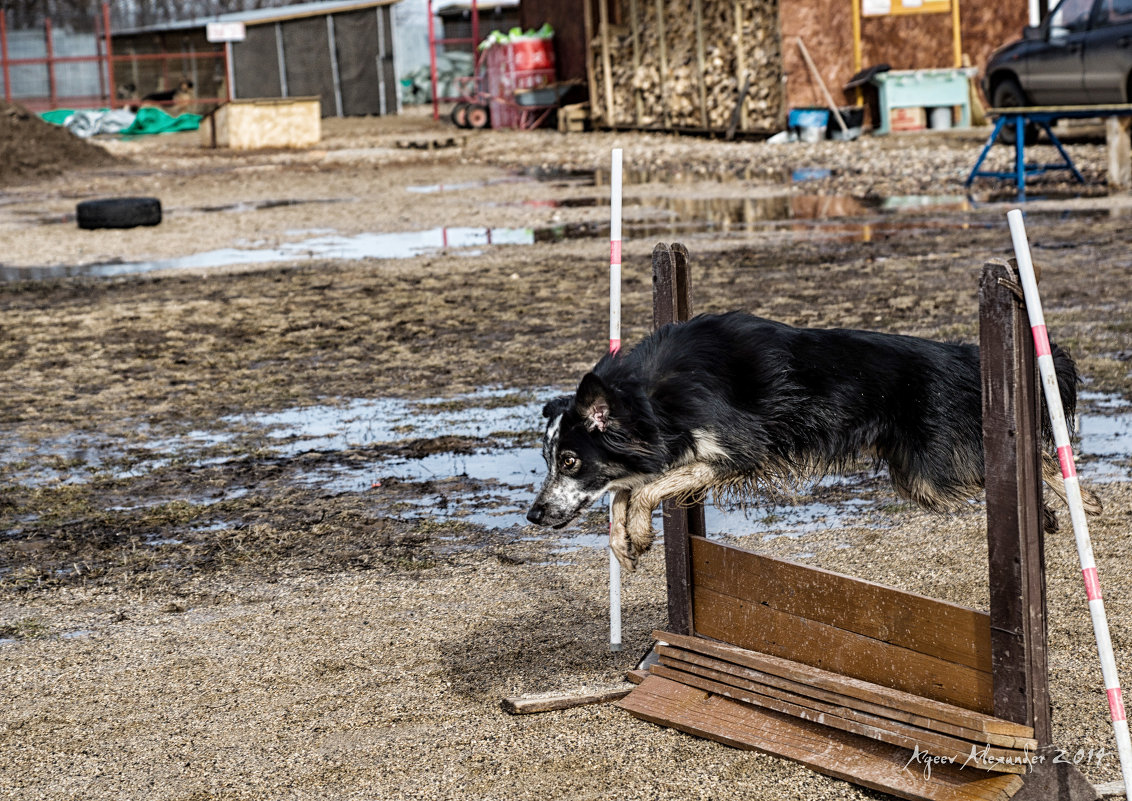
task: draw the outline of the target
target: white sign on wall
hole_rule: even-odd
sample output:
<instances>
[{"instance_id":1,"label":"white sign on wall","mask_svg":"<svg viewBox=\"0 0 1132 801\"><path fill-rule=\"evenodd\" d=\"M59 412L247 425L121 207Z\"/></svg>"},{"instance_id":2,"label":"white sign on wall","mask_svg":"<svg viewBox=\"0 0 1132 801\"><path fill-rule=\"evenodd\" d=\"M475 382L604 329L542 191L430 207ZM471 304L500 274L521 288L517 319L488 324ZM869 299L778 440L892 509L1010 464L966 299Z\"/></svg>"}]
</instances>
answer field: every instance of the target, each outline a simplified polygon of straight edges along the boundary
<instances>
[{"instance_id":1,"label":"white sign on wall","mask_svg":"<svg viewBox=\"0 0 1132 801\"><path fill-rule=\"evenodd\" d=\"M221 42L244 41L246 37L246 27L244 22L209 22L206 27L206 33L207 41L212 42Z\"/></svg>"}]
</instances>

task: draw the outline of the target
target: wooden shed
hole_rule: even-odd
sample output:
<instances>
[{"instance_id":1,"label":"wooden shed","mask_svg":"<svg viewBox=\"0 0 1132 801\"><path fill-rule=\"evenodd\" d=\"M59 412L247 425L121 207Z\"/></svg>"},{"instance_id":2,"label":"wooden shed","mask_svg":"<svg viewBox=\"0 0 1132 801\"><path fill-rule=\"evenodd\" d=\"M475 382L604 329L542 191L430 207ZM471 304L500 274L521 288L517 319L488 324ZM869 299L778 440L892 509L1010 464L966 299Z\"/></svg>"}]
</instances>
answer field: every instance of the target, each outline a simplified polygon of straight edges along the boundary
<instances>
[{"instance_id":1,"label":"wooden shed","mask_svg":"<svg viewBox=\"0 0 1132 801\"><path fill-rule=\"evenodd\" d=\"M224 14L117 32L111 37L116 60L115 83L132 85L141 94L173 88L184 77L192 81L198 97L229 97L233 99L319 97L322 116L354 116L399 113L400 99L394 67L395 34L391 7L398 0L335 0ZM208 27L217 23L244 29L243 39L225 42L209 42ZM225 51L226 58L200 56ZM145 58L153 54L166 54L165 59ZM120 58L131 54L138 57L132 60ZM169 54L181 55L170 63Z\"/></svg>"}]
</instances>

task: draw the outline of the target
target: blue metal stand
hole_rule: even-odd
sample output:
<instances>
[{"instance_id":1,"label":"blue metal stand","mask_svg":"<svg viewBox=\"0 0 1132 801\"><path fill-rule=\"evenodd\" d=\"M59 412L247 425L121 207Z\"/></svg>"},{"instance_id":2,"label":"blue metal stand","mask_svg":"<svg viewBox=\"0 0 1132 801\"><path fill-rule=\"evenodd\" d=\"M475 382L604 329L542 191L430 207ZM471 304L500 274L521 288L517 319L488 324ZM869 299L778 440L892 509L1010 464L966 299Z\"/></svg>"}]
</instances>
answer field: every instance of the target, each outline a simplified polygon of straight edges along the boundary
<instances>
[{"instance_id":1,"label":"blue metal stand","mask_svg":"<svg viewBox=\"0 0 1132 801\"><path fill-rule=\"evenodd\" d=\"M1002 111L998 116L994 128L965 183L968 188L976 177L989 177L1014 180L1019 194L1024 196L1026 177L1057 170L1069 170L1080 184L1085 181L1051 128L1051 124L1064 117L1077 115L1060 112L1019 111L1013 112ZM1027 163L1024 157L1025 142L1024 135L1026 123L1033 123L1042 128L1063 159L1060 163L1045 164ZM1007 124L1015 127L1015 165L1013 171L979 171L981 166L1000 133ZM1093 116L1102 116L1093 110Z\"/></svg>"}]
</instances>

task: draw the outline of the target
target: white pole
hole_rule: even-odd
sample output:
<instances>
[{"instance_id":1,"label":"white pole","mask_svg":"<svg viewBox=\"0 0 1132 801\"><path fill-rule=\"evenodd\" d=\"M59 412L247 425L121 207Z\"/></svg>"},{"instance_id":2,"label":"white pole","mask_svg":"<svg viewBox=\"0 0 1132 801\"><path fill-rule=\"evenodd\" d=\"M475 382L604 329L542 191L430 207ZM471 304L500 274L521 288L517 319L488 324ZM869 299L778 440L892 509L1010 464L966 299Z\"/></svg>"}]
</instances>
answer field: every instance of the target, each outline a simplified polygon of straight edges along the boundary
<instances>
[{"instance_id":1,"label":"white pole","mask_svg":"<svg viewBox=\"0 0 1132 801\"><path fill-rule=\"evenodd\" d=\"M620 295L621 291L621 243L622 189L622 148L612 149L611 184L611 233L610 256L610 314L609 343L610 353L615 353L620 349L621 341L620 321L621 311ZM609 592L610 606L610 651L621 651L621 588L620 565L611 548L609 554L610 576ZM612 511L612 494L608 500ZM612 531L612 517L609 525Z\"/></svg>"},{"instance_id":2,"label":"white pole","mask_svg":"<svg viewBox=\"0 0 1132 801\"><path fill-rule=\"evenodd\" d=\"M1013 209L1007 215L1038 359L1038 364L1065 488L1104 680L1126 795L1132 786L1132 744L1108 625L1096 567L1067 425L1058 387L1057 379L1021 210Z\"/></svg>"}]
</instances>

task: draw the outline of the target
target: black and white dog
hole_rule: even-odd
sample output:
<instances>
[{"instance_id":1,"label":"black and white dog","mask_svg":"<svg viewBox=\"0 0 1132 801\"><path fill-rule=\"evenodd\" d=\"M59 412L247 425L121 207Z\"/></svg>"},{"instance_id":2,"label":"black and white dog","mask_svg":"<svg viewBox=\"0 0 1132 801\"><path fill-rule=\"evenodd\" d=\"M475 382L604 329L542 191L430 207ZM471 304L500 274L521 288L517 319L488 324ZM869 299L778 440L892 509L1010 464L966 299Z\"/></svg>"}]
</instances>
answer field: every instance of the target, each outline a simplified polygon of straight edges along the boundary
<instances>
[{"instance_id":1,"label":"black and white dog","mask_svg":"<svg viewBox=\"0 0 1132 801\"><path fill-rule=\"evenodd\" d=\"M575 394L550 401L542 411L548 422L542 447L549 473L527 516L532 523L562 528L605 493L613 491L611 547L622 565L630 571L653 540L651 514L664 498L700 499L708 489L746 495L762 486L788 487L838 469L863 456L885 463L897 493L927 508L942 511L976 494L984 485L980 364L978 346L856 330L800 328L734 311L665 326L630 351L605 356L582 379ZM1070 355L1053 346L1059 386L1067 418L1075 412L1078 375ZM1043 474L1055 492L1061 491L1057 461L1047 454ZM1056 519L1047 507L1046 528L1056 527Z\"/></svg>"}]
</instances>

